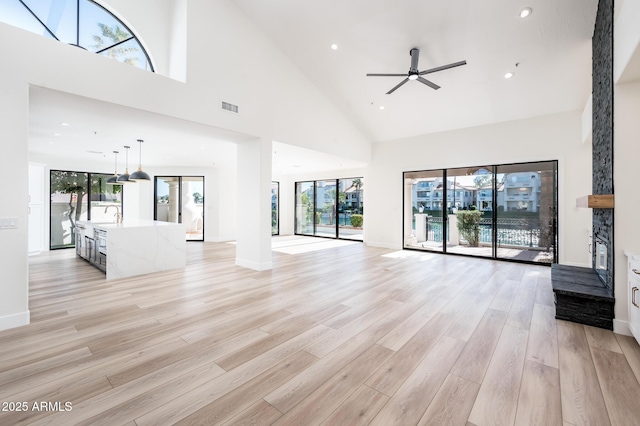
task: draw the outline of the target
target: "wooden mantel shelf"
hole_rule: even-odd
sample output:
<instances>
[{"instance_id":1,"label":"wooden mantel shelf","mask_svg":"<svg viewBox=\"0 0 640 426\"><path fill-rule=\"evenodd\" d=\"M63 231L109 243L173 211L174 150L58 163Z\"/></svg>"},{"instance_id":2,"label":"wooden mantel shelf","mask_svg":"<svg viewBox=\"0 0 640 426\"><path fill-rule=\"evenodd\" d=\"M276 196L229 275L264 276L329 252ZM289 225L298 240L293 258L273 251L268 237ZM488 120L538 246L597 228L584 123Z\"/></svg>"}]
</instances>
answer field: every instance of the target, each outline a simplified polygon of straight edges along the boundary
<instances>
[{"instance_id":1,"label":"wooden mantel shelf","mask_svg":"<svg viewBox=\"0 0 640 426\"><path fill-rule=\"evenodd\" d=\"M576 201L576 207L585 208L614 208L614 194L599 194L595 195L589 195L577 198Z\"/></svg>"}]
</instances>

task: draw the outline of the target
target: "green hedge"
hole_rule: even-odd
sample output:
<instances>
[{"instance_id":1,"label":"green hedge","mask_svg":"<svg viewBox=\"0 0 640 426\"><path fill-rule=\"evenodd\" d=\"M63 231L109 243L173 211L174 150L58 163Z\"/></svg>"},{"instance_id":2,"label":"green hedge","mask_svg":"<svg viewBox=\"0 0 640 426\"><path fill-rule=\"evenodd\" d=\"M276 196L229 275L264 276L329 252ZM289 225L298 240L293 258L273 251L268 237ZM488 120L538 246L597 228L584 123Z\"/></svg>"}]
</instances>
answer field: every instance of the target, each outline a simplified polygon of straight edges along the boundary
<instances>
[{"instance_id":1,"label":"green hedge","mask_svg":"<svg viewBox=\"0 0 640 426\"><path fill-rule=\"evenodd\" d=\"M478 247L479 243L480 226L480 222L482 218L482 212L475 210L469 210L465 211L461 210L457 212L457 227L462 237L467 240L471 247Z\"/></svg>"},{"instance_id":2,"label":"green hedge","mask_svg":"<svg viewBox=\"0 0 640 426\"><path fill-rule=\"evenodd\" d=\"M359 214L353 214L350 219L351 221L351 226L359 228L363 226L363 215Z\"/></svg>"}]
</instances>

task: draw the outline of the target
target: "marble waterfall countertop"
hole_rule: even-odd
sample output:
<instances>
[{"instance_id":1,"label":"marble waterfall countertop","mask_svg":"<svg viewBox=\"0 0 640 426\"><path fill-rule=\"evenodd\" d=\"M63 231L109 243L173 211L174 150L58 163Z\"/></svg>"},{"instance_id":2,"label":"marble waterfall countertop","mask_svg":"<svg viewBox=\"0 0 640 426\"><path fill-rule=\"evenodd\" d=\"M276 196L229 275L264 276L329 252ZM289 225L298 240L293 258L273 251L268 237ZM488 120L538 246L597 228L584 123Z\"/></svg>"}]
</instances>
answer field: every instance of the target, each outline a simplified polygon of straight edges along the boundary
<instances>
[{"instance_id":1,"label":"marble waterfall countertop","mask_svg":"<svg viewBox=\"0 0 640 426\"><path fill-rule=\"evenodd\" d=\"M107 238L106 276L107 280L155 272L159 271L186 267L186 227L182 224L148 220L129 220L125 219L123 223L99 223L93 224L94 229L106 230Z\"/></svg>"}]
</instances>

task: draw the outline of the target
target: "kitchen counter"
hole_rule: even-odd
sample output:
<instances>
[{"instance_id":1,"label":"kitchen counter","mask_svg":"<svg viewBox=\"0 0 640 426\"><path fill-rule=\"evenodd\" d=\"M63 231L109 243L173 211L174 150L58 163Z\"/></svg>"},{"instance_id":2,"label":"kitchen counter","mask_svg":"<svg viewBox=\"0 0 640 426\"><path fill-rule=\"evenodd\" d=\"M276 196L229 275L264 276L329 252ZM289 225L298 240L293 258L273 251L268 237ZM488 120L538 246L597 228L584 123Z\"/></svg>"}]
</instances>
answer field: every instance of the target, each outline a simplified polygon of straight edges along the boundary
<instances>
[{"instance_id":1,"label":"kitchen counter","mask_svg":"<svg viewBox=\"0 0 640 426\"><path fill-rule=\"evenodd\" d=\"M106 248L106 264L105 268L107 280L120 278L178 268L184 268L186 264L186 233L184 225L180 224L147 220L126 220L122 223L97 223L85 222L77 224L86 230L103 231L102 235L106 234L106 241L102 243ZM95 253L99 254L99 243L96 243Z\"/></svg>"}]
</instances>

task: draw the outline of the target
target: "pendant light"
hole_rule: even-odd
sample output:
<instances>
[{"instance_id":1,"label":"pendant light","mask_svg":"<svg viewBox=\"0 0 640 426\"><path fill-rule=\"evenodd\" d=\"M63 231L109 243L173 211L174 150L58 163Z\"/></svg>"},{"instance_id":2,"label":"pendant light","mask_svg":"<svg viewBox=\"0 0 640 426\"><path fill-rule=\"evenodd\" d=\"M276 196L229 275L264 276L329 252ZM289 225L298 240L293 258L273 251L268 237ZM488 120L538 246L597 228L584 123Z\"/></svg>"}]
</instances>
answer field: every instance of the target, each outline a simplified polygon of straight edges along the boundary
<instances>
[{"instance_id":1,"label":"pendant light","mask_svg":"<svg viewBox=\"0 0 640 426\"><path fill-rule=\"evenodd\" d=\"M121 175L117 178L117 183L122 184L135 183L135 181L131 180L130 177L128 170L128 149L129 151L130 146L123 146L126 150L126 166L125 173Z\"/></svg>"},{"instance_id":2,"label":"pendant light","mask_svg":"<svg viewBox=\"0 0 640 426\"><path fill-rule=\"evenodd\" d=\"M119 176L118 177L117 170L117 157L118 151L113 151L115 159L114 163L114 175L109 178L106 182L107 185L122 185L122 183L117 181Z\"/></svg>"},{"instance_id":3,"label":"pendant light","mask_svg":"<svg viewBox=\"0 0 640 426\"><path fill-rule=\"evenodd\" d=\"M141 155L141 149L143 141L143 140L140 139L136 141L139 142L140 146L139 151L139 163L138 170L129 176L129 179L134 181L141 180L150 181L150 177L147 173L142 170Z\"/></svg>"}]
</instances>

